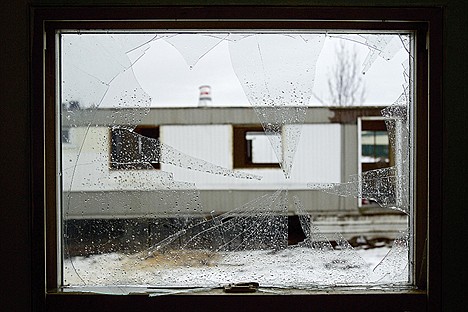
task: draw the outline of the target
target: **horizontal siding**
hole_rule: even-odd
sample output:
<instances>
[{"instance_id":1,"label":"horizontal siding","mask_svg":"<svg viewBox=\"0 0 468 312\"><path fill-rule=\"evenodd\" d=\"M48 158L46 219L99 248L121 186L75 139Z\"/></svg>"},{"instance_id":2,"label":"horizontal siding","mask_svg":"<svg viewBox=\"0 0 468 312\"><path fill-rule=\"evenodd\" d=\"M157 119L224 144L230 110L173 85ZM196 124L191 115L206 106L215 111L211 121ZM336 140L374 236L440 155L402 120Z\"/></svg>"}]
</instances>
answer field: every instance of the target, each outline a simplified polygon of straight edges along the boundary
<instances>
[{"instance_id":1,"label":"horizontal siding","mask_svg":"<svg viewBox=\"0 0 468 312\"><path fill-rule=\"evenodd\" d=\"M288 189L307 189L307 182L339 182L341 174L341 137L339 124L308 124L300 126L302 133L296 141L289 138L287 129L283 135L283 148L295 149L291 178L287 180L281 170L273 168L251 169L240 170L264 177L261 181L240 179L211 174L165 164L161 164L161 170L109 170L109 130L105 127L97 127L89 130L82 146L86 128L74 128L70 130L74 138L74 142L63 149L64 190L69 190L72 177L71 190L103 190L164 188L163 184L172 175L174 180L191 184L199 189L207 190L212 189L254 189L265 190ZM232 125L192 125L188 126L160 126L161 141L183 153L207 162L232 170L233 158ZM357 155L345 158L353 161ZM354 148L348 152L357 153ZM78 170L73 170L76 163Z\"/></svg>"},{"instance_id":2,"label":"horizontal siding","mask_svg":"<svg viewBox=\"0 0 468 312\"><path fill-rule=\"evenodd\" d=\"M247 212L251 209L258 209L249 213L258 214L262 212L255 205L248 209L240 208L250 202L256 200L265 195L273 195L275 191L251 190L168 190L137 190L133 191L114 191L64 192L66 200L64 218L69 219L125 218L167 217L182 216L199 216L216 215L228 212L238 208L240 213ZM297 198L302 205L304 210L313 215L331 214L337 213L339 208L339 197L318 191L300 190L298 191L288 191L287 196L287 213L292 214L299 214L303 212L295 204ZM283 211L284 207L280 205L276 207L261 208L279 212ZM357 214L357 207L355 202L354 207Z\"/></svg>"},{"instance_id":3,"label":"horizontal siding","mask_svg":"<svg viewBox=\"0 0 468 312\"><path fill-rule=\"evenodd\" d=\"M255 110L251 107L196 107L194 108L154 108L118 109L104 108L92 110L78 110L63 119L63 126L68 127L93 126L105 126L126 125L131 121L135 123L149 125L198 125L221 124L259 124L260 122ZM335 114L331 109L323 107L307 107L307 113L304 117L304 123L329 123ZM276 107L262 107L262 111L270 115L269 110L276 110ZM296 107L288 107L293 111Z\"/></svg>"},{"instance_id":4,"label":"horizontal siding","mask_svg":"<svg viewBox=\"0 0 468 312\"><path fill-rule=\"evenodd\" d=\"M294 160L294 164L292 172L292 176L300 183L317 182L340 182L341 169L341 137L339 124L311 124L302 126L302 131Z\"/></svg>"}]
</instances>

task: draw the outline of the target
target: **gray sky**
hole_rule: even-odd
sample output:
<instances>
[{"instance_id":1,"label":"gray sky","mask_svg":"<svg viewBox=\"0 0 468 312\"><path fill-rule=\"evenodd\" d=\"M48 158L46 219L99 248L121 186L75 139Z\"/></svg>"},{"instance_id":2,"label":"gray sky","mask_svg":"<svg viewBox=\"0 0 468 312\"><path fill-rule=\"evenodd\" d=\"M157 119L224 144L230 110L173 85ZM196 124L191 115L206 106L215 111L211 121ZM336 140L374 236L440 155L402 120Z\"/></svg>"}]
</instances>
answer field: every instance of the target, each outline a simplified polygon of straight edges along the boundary
<instances>
[{"instance_id":1,"label":"gray sky","mask_svg":"<svg viewBox=\"0 0 468 312\"><path fill-rule=\"evenodd\" d=\"M152 97L152 106L196 106L198 102L198 86L203 85L210 85L212 89L213 106L249 106L248 100L232 66L227 39L218 44L207 53L210 46L206 44L204 52L192 52L188 49L184 51L183 48L203 44L187 39L185 46L182 39L177 43L179 50L163 39L150 43L150 47L132 68L140 85ZM388 105L393 103L403 91L404 80L402 63L407 59L408 55L403 47L389 60L378 57L368 71L362 77L366 89L365 105ZM343 39L326 37L316 64L316 71L313 92L325 102L329 103L328 81L331 69L335 61L335 49ZM365 45L356 43L349 40L344 40L346 47L356 50L359 64L363 63L370 50ZM312 97L308 105L320 105L317 99ZM202 58L197 61L199 53L206 53ZM399 44L399 38L395 35L395 42ZM192 69L188 64L196 62Z\"/></svg>"},{"instance_id":2,"label":"gray sky","mask_svg":"<svg viewBox=\"0 0 468 312\"><path fill-rule=\"evenodd\" d=\"M140 35L134 34L65 34L62 38L62 101L78 100L85 107L96 105L101 107L118 106L146 106L161 107L198 105L199 85L210 85L212 89L213 106L243 106L268 104L270 100L287 105L322 105L316 98L322 99L325 105L330 105L328 82L330 71L336 62L335 51L341 40L349 50L356 50L359 65L363 65L370 52L376 51L361 43L366 42L381 49L386 43L388 48L377 57L365 74L361 76L365 86L366 94L364 105L391 105L403 91L404 78L402 62L408 59L408 55L398 35L368 36L347 35L347 40L338 38L334 35L303 34L299 35L258 34L254 35L230 34L193 35L183 34L152 34ZM314 82L312 91L310 82Z\"/></svg>"}]
</instances>

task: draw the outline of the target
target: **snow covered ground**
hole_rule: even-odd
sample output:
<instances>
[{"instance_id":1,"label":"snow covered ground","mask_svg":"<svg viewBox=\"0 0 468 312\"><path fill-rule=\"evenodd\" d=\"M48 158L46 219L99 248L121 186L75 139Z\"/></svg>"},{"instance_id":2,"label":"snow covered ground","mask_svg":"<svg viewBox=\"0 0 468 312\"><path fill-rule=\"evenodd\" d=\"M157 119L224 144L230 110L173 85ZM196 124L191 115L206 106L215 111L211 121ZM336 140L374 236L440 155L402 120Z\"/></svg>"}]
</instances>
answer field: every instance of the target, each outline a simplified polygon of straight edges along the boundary
<instances>
[{"instance_id":1,"label":"snow covered ground","mask_svg":"<svg viewBox=\"0 0 468 312\"><path fill-rule=\"evenodd\" d=\"M276 251L241 251L218 253L196 250L182 250L157 254L148 257L143 254L126 255L115 253L78 257L64 260L64 285L79 286L150 286L157 288L198 287L213 288L236 282L258 282L261 287L275 287L308 288L333 286L397 284L404 284L408 282L408 252L406 248L399 246L364 249L349 248L338 250L320 250L304 247L294 247Z\"/></svg>"}]
</instances>

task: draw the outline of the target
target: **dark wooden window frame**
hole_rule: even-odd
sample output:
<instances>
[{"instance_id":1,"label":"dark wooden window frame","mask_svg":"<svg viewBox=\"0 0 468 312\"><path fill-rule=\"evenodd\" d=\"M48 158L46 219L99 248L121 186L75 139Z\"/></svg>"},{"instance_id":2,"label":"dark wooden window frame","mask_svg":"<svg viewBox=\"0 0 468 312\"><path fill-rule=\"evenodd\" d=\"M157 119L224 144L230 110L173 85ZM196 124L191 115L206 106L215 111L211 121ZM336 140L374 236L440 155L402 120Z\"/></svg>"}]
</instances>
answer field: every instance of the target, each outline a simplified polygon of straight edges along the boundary
<instances>
[{"instance_id":1,"label":"dark wooden window frame","mask_svg":"<svg viewBox=\"0 0 468 312\"><path fill-rule=\"evenodd\" d=\"M249 132L264 132L263 126L259 125L233 125L233 168L236 169L247 168L251 169L268 168L280 168L278 163L254 163L249 155L248 148L249 150L249 143L246 139L246 134Z\"/></svg>"},{"instance_id":2,"label":"dark wooden window frame","mask_svg":"<svg viewBox=\"0 0 468 312\"><path fill-rule=\"evenodd\" d=\"M32 195L31 228L33 264L32 286L33 292L33 305L37 310L58 311L100 311L104 309L114 311L179 309L214 310L222 307L226 310L288 310L292 307L301 307L306 310L311 309L341 311L409 310L413 311L440 310L441 284L441 271L442 139L442 86L440 82L443 74L443 9L436 7L383 7L235 6L93 7L33 7L31 11L31 90L32 176L31 183ZM57 106L55 102L56 74L55 61L56 29L74 29L274 29L303 29L410 30L416 31L416 144L415 193L414 244L413 249L414 273L417 289L396 291L363 290L310 292L306 294L276 295L210 295L202 296L188 295L153 297L141 295L118 296L90 294L66 294L59 291L57 264L58 254L58 241L56 188L56 145L60 138L56 134Z\"/></svg>"},{"instance_id":3,"label":"dark wooden window frame","mask_svg":"<svg viewBox=\"0 0 468 312\"><path fill-rule=\"evenodd\" d=\"M114 132L115 130L111 128L109 131L110 142L110 146L109 148L110 152L109 159L110 159L109 168L112 170L147 170L146 166L142 168L138 168L138 166L134 167L127 165L117 165L113 162L113 158L118 158L118 155L114 154ZM132 131L139 134L150 138L159 139L159 126L145 125L139 125ZM154 169L160 169L160 162L152 162L151 165Z\"/></svg>"}]
</instances>

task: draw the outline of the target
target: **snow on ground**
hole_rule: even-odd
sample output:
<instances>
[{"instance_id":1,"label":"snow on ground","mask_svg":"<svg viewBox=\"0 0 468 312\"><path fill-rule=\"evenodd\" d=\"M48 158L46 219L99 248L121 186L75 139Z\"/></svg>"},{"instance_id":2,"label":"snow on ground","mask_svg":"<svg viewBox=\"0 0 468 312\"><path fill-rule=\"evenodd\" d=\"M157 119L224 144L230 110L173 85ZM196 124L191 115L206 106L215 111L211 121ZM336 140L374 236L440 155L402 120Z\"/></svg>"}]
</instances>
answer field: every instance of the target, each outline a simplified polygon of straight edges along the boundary
<instances>
[{"instance_id":1,"label":"snow on ground","mask_svg":"<svg viewBox=\"0 0 468 312\"><path fill-rule=\"evenodd\" d=\"M126 255L115 253L78 257L64 260L64 284L72 286L100 286L119 285L165 287L216 287L236 282L258 282L263 287L281 287L304 288L343 285L370 285L390 283L406 283L408 279L407 265L408 261L408 250L398 250L385 247L369 249L351 249L322 251L303 247L295 247L277 251L242 251L218 253L190 250L175 251L148 257L142 254Z\"/></svg>"}]
</instances>

